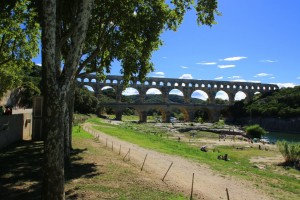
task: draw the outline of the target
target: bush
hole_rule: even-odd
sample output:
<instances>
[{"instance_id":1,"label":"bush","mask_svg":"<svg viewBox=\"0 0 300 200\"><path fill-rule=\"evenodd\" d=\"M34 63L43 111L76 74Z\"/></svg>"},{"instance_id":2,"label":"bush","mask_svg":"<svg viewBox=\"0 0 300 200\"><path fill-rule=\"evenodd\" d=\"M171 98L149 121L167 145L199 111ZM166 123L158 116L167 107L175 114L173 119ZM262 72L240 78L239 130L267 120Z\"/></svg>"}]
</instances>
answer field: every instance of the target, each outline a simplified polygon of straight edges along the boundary
<instances>
[{"instance_id":1,"label":"bush","mask_svg":"<svg viewBox=\"0 0 300 200\"><path fill-rule=\"evenodd\" d=\"M245 130L248 137L253 138L260 138L267 133L262 127L259 126L261 125L256 124L255 125L251 125L246 127Z\"/></svg>"},{"instance_id":2,"label":"bush","mask_svg":"<svg viewBox=\"0 0 300 200\"><path fill-rule=\"evenodd\" d=\"M300 144L299 142L295 143L297 142L278 141L277 142L276 144L279 149L279 150L285 159L286 163L289 164L294 164L295 168L298 164L298 167L300 167Z\"/></svg>"}]
</instances>

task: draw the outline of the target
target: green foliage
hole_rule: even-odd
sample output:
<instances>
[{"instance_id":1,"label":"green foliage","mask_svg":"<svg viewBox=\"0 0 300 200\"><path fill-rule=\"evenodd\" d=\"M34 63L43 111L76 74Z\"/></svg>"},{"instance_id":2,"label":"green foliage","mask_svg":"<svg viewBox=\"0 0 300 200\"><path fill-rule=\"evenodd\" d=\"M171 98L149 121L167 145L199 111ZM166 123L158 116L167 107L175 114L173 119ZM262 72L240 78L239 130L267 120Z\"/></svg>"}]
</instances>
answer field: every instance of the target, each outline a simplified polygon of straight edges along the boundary
<instances>
[{"instance_id":1,"label":"green foliage","mask_svg":"<svg viewBox=\"0 0 300 200\"><path fill-rule=\"evenodd\" d=\"M296 117L300 116L300 86L296 86L298 87L290 88L283 88L273 93L270 93L263 95L245 107L248 114L251 114L252 117L260 116L267 117L276 117L287 118Z\"/></svg>"},{"instance_id":2,"label":"green foliage","mask_svg":"<svg viewBox=\"0 0 300 200\"><path fill-rule=\"evenodd\" d=\"M219 120L219 121L214 123L213 126L215 128L223 128L225 124L224 120Z\"/></svg>"},{"instance_id":3,"label":"green foliage","mask_svg":"<svg viewBox=\"0 0 300 200\"><path fill-rule=\"evenodd\" d=\"M85 52L82 56L78 73L86 73L97 72L100 78L104 76L104 71L110 73L110 65L113 60L119 60L122 67L121 71L124 75L124 81L125 85L131 79L138 77L139 80L143 81L146 74L153 70L153 65L150 61L153 51L157 50L163 43L160 38L161 33L165 30L177 30L182 21L186 11L190 9L194 6L198 15L198 25L211 25L216 23L214 15L219 13L217 10L217 0L197 0L198 4L194 4L194 1L188 0L172 1L167 3L163 1L136 0L128 1L113 0L104 2L96 0L94 4L83 52ZM73 18L70 14L64 14L67 15L66 19Z\"/></svg>"},{"instance_id":4,"label":"green foliage","mask_svg":"<svg viewBox=\"0 0 300 200\"><path fill-rule=\"evenodd\" d=\"M26 107L32 107L33 101L33 97L41 94L41 68L43 67L36 65L29 69L23 69L23 76L22 83L20 87L20 97L19 106Z\"/></svg>"},{"instance_id":5,"label":"green foliage","mask_svg":"<svg viewBox=\"0 0 300 200\"><path fill-rule=\"evenodd\" d=\"M28 69L34 64L30 61L33 57L37 56L38 52L39 26L35 20L35 16L37 15L36 11L30 7L30 1L26 0L18 0L14 1L7 1L0 4L0 97L8 90L16 87L21 85L22 69Z\"/></svg>"},{"instance_id":6,"label":"green foliage","mask_svg":"<svg viewBox=\"0 0 300 200\"><path fill-rule=\"evenodd\" d=\"M256 124L255 125L251 125L246 127L245 130L248 137L253 138L260 138L267 133L262 127L259 126L261 125Z\"/></svg>"},{"instance_id":7,"label":"green foliage","mask_svg":"<svg viewBox=\"0 0 300 200\"><path fill-rule=\"evenodd\" d=\"M95 113L94 114L98 111L98 99L94 96L93 92L89 91L87 88L83 87L84 88L76 88L75 91L75 96L74 111L83 114Z\"/></svg>"},{"instance_id":8,"label":"green foliage","mask_svg":"<svg viewBox=\"0 0 300 200\"><path fill-rule=\"evenodd\" d=\"M289 142L282 140L284 141L277 141L276 145L278 146L279 150L285 159L286 163L289 164L298 165L299 168L300 166L300 143L298 142Z\"/></svg>"}]
</instances>

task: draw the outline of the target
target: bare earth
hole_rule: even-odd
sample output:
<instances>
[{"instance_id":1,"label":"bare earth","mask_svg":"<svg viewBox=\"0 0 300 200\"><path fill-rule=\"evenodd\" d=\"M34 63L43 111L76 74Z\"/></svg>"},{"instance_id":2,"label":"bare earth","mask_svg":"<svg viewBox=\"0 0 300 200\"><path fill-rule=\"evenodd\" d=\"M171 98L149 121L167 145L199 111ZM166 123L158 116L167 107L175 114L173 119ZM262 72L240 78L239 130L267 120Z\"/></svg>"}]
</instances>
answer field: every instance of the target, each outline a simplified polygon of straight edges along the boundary
<instances>
[{"instance_id":1,"label":"bare earth","mask_svg":"<svg viewBox=\"0 0 300 200\"><path fill-rule=\"evenodd\" d=\"M143 170L155 178L162 179L170 166L173 163L169 171L164 180L165 183L179 191L188 194L191 192L192 178L194 172L194 186L193 195L194 199L204 199L208 200L227 199L226 192L226 188L228 188L229 194L231 200L267 200L272 198L262 191L257 189L249 182L232 177L222 175L217 172L213 171L206 165L197 163L187 159L178 156L168 155L140 147L136 145L105 134L99 131L97 131L91 128L91 124L86 123L83 128L97 137L99 136L100 141L109 147L113 148L117 155L121 148L121 155L125 156L130 148L130 155L128 154L125 159L130 159L131 163L140 169L147 153L147 156Z\"/></svg>"}]
</instances>

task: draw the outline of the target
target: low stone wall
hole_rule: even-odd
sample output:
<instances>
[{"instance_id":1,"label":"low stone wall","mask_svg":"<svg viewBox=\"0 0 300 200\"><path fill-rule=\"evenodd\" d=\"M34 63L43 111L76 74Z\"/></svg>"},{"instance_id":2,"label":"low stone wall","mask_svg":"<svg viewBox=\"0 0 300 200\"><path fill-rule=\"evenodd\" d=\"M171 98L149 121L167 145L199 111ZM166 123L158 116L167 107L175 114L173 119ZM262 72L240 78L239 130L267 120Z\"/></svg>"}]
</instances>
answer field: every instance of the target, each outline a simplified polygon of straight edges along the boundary
<instances>
[{"instance_id":1,"label":"low stone wall","mask_svg":"<svg viewBox=\"0 0 300 200\"><path fill-rule=\"evenodd\" d=\"M5 116L0 116L0 149L1 149L15 142L23 140L29 140L31 139L31 135L32 125L31 127L32 121L32 114L30 113L26 113L22 114L16 114Z\"/></svg>"}]
</instances>

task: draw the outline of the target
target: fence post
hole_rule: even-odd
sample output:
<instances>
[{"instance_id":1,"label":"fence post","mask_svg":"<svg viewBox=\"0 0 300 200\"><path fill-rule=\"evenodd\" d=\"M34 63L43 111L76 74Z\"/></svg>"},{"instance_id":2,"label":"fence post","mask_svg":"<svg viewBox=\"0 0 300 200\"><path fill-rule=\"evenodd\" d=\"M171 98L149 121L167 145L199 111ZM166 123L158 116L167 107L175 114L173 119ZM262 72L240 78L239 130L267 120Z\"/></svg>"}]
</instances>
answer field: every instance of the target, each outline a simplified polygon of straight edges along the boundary
<instances>
[{"instance_id":1,"label":"fence post","mask_svg":"<svg viewBox=\"0 0 300 200\"><path fill-rule=\"evenodd\" d=\"M146 160L147 156L147 153L146 155L143 162L141 169L142 172L144 165L144 164Z\"/></svg>"},{"instance_id":2,"label":"fence post","mask_svg":"<svg viewBox=\"0 0 300 200\"><path fill-rule=\"evenodd\" d=\"M169 167L167 171L162 179L163 182L165 178L170 169L173 164L173 162L172 162Z\"/></svg>"},{"instance_id":3,"label":"fence post","mask_svg":"<svg viewBox=\"0 0 300 200\"><path fill-rule=\"evenodd\" d=\"M227 200L230 200L228 188L226 188L227 198Z\"/></svg>"},{"instance_id":4,"label":"fence post","mask_svg":"<svg viewBox=\"0 0 300 200\"><path fill-rule=\"evenodd\" d=\"M193 198L193 192L194 178L194 174L193 172L192 181L191 192L190 196L190 200L194 199Z\"/></svg>"}]
</instances>

